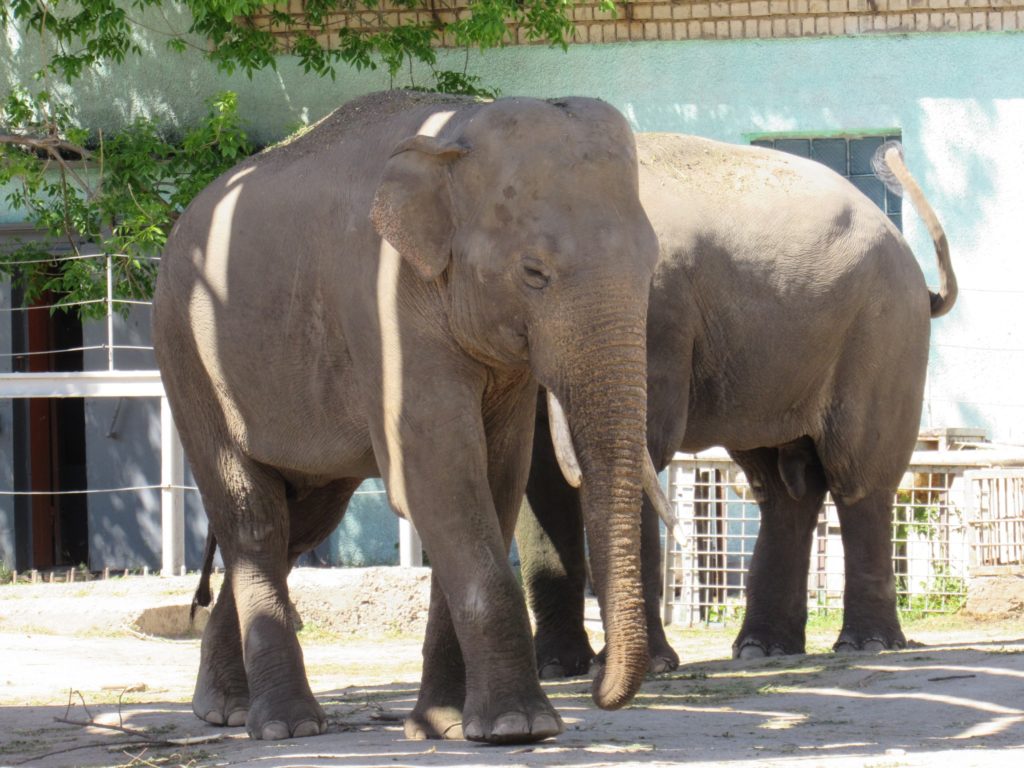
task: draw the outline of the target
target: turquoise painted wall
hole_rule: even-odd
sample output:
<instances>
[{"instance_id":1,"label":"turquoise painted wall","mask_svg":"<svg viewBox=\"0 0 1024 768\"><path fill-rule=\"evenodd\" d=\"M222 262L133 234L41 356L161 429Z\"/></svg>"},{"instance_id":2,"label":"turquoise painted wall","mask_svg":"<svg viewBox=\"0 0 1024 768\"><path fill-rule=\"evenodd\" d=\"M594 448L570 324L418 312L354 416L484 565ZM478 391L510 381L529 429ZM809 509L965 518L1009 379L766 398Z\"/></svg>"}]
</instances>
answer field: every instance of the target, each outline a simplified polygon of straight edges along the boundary
<instances>
[{"instance_id":1,"label":"turquoise painted wall","mask_svg":"<svg viewBox=\"0 0 1024 768\"><path fill-rule=\"evenodd\" d=\"M469 69L506 95L557 96L572 94L602 97L624 111L636 130L687 132L739 143L765 133L833 134L880 130L902 132L909 164L946 227L961 287L960 302L951 314L935 322L923 426L983 426L995 440L1024 445L1024 324L1018 321L1024 290L1024 256L1016 228L1024 206L1024 33L977 33L973 34L898 35L758 41L659 42L572 47L568 53L537 46L517 47L471 56ZM257 142L271 142L357 95L391 85L385 72L343 73L337 82L310 78L286 60L276 72L258 73L253 79L219 74L197 55L166 54L155 36L152 56L92 73L68 95L88 123L112 130L137 116L151 116L173 126L188 125L202 112L204 99L225 88L238 91L241 110ZM36 65L17 39L0 40L0 83L9 82ZM927 232L913 214L906 213L903 228L929 279L934 283L934 260ZM363 535L392 540L387 512L368 510L350 521ZM463 54L449 54L452 68L463 66ZM170 18L176 28L188 26L185 18Z\"/></svg>"},{"instance_id":2,"label":"turquoise painted wall","mask_svg":"<svg viewBox=\"0 0 1024 768\"><path fill-rule=\"evenodd\" d=\"M556 96L570 94L600 96L623 110L637 130L682 131L738 143L762 133L825 133L899 129L902 133L909 161L947 229L963 293L954 313L936 322L924 426L985 426L995 439L1024 444L1024 396L1016 381L1024 372L1024 325L1016 322L1015 308L1024 296L1024 263L1015 230L1024 196L1024 33L969 33L749 41L662 42L573 46L568 53L539 46L514 47L470 57L470 70L508 95ZM92 73L68 95L86 120L109 131L137 116L151 116L176 127L192 122L203 111L205 98L227 87L239 91L241 109L257 141L270 142L357 95L390 85L386 72L343 73L336 82L311 78L287 60L274 72L224 77L197 54L176 55L162 51L162 39L154 34L151 45L154 55ZM37 63L17 39L0 41L0 83L31 71ZM935 276L930 242L918 219L908 214L903 228L929 277ZM172 16L168 22L153 17L151 26L187 27L187 18ZM451 67L462 67L463 54L450 54Z\"/></svg>"}]
</instances>

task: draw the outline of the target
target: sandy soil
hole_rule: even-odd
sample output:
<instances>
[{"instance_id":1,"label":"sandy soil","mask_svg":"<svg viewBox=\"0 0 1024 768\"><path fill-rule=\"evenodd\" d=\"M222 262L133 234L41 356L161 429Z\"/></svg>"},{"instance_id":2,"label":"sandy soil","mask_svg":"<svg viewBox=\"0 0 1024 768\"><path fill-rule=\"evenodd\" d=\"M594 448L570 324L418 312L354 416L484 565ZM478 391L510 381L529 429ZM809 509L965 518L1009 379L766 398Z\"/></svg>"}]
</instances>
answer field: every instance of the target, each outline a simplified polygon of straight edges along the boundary
<instances>
[{"instance_id":1,"label":"sandy soil","mask_svg":"<svg viewBox=\"0 0 1024 768\"><path fill-rule=\"evenodd\" d=\"M400 570L324 571L302 569L293 577L292 592L306 624L301 636L312 686L330 717L330 731L321 737L269 743L249 740L243 730L208 727L192 715L189 702L200 652L197 638L163 639L141 633L138 618L146 608L174 606L179 618L185 612L196 577L164 579L152 577L83 584L0 587L0 766L280 766L543 766L682 765L871 767L1024 766L1024 623L958 620L909 624L908 633L918 644L905 652L840 657L829 653L741 663L727 660L734 628L672 631L673 641L687 662L676 672L648 680L633 706L617 712L598 711L589 699L589 681L575 680L544 686L566 721L566 732L554 740L526 747L485 747L462 742L411 742L403 739L401 721L414 702L419 673L421 625L427 592L422 571L403 577ZM146 740L103 728L62 723L58 719L122 726L147 733ZM836 633L833 626L811 632L808 648L824 650ZM210 743L170 744L169 739L214 738ZM357 631L339 636L345 621ZM599 631L590 608L596 643Z\"/></svg>"}]
</instances>

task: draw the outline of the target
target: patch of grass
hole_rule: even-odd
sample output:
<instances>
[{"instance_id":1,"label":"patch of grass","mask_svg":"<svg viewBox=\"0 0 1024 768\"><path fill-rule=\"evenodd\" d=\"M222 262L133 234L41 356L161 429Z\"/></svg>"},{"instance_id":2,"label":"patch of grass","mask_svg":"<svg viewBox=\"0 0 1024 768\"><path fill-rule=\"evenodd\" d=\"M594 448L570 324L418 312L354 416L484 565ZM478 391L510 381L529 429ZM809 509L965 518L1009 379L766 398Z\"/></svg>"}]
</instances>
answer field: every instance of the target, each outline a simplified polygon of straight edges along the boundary
<instances>
[{"instance_id":1,"label":"patch of grass","mask_svg":"<svg viewBox=\"0 0 1024 768\"><path fill-rule=\"evenodd\" d=\"M301 642L307 642L312 643L341 641L343 636L327 628L323 627L312 621L304 620L302 629L296 634Z\"/></svg>"}]
</instances>

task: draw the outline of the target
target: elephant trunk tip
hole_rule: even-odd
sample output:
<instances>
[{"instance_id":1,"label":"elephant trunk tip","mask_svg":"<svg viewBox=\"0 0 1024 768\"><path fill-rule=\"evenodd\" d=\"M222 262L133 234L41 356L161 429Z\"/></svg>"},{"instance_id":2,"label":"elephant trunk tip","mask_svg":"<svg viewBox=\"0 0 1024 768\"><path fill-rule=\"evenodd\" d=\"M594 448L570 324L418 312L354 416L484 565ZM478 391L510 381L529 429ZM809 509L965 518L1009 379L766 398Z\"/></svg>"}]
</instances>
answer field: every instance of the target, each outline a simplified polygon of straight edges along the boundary
<instances>
[{"instance_id":1,"label":"elephant trunk tip","mask_svg":"<svg viewBox=\"0 0 1024 768\"><path fill-rule=\"evenodd\" d=\"M628 673L621 675L609 674L607 665L601 668L593 681L592 696L596 705L605 710L618 710L631 702L641 687L648 665L645 651L645 657L642 662L630 664Z\"/></svg>"},{"instance_id":2,"label":"elephant trunk tip","mask_svg":"<svg viewBox=\"0 0 1024 768\"><path fill-rule=\"evenodd\" d=\"M627 622L607 623L606 628L606 662L599 670L593 682L592 697L598 707L608 710L620 709L630 703L640 688L649 667L649 660L645 618L641 603L636 611L626 611L632 620ZM627 625L632 631L624 631Z\"/></svg>"}]
</instances>

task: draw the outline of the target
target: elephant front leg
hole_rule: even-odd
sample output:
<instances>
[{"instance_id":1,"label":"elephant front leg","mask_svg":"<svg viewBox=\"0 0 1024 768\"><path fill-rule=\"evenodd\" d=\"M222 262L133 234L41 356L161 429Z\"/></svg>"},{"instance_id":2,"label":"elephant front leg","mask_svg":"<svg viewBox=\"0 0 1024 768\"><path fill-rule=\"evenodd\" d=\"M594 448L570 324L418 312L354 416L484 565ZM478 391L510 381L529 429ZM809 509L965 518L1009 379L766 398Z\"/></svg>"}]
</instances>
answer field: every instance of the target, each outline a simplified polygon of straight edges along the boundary
<instances>
[{"instance_id":1,"label":"elephant front leg","mask_svg":"<svg viewBox=\"0 0 1024 768\"><path fill-rule=\"evenodd\" d=\"M207 720L211 711L220 711L227 722L239 721L243 708L239 694L243 678L237 667L241 657L248 691L247 731L255 739L277 739L313 735L323 732L327 719L309 688L287 593L289 516L283 483L263 468L225 448L215 473L210 462L196 463L196 477L226 564L226 581L215 610L214 630L208 643L204 641L204 656L197 685L196 712Z\"/></svg>"},{"instance_id":2,"label":"elephant front leg","mask_svg":"<svg viewBox=\"0 0 1024 768\"><path fill-rule=\"evenodd\" d=\"M641 536L642 553L641 558L645 611L648 633L649 671L653 674L660 674L677 669L679 665L679 657L668 641L662 619L662 594L663 589L659 518L651 502L645 498L643 502Z\"/></svg>"},{"instance_id":3,"label":"elephant front leg","mask_svg":"<svg viewBox=\"0 0 1024 768\"><path fill-rule=\"evenodd\" d=\"M537 421L533 455L527 487L528 505L524 505L519 517L516 533L523 583L536 626L534 644L540 678L560 678L586 674L595 656L584 626L584 595L586 576L582 513L578 494L563 478L555 460L545 416Z\"/></svg>"},{"instance_id":4,"label":"elephant front leg","mask_svg":"<svg viewBox=\"0 0 1024 768\"><path fill-rule=\"evenodd\" d=\"M458 737L461 717L461 735L470 740L497 743L527 743L560 734L562 723L540 686L532 648L529 622L523 594L508 562L508 548L525 482L529 445L521 439L528 431L534 391L525 392L513 412L493 417L490 431L486 431L480 413L480 394L468 395L464 403L449 398L454 414L437 407L405 413L406 434L431 435L423 444L405 439L401 455L391 452L383 467L393 504L409 511L432 563L434 587L424 655L423 685L406 733L420 737Z\"/></svg>"},{"instance_id":5,"label":"elephant front leg","mask_svg":"<svg viewBox=\"0 0 1024 768\"><path fill-rule=\"evenodd\" d=\"M878 651L905 647L906 639L900 627L897 611L896 590L892 559L892 501L895 491L874 492L853 505L837 498L836 503L844 552L845 578L843 628L833 648L837 651Z\"/></svg>"},{"instance_id":6,"label":"elephant front leg","mask_svg":"<svg viewBox=\"0 0 1024 768\"><path fill-rule=\"evenodd\" d=\"M406 731L410 736L455 738L460 735L469 740L497 743L526 743L556 735L562 731L561 721L540 686L533 655L529 623L523 598L507 560L507 553L492 512L457 514L461 510L472 511L473 505L456 502L455 508L444 510L425 509L417 503L413 518L431 560L435 583L440 585L444 600L439 598L435 587L424 650L424 673L419 697Z\"/></svg>"},{"instance_id":7,"label":"elephant front leg","mask_svg":"<svg viewBox=\"0 0 1024 768\"><path fill-rule=\"evenodd\" d=\"M733 452L733 457L744 470L761 510L760 527L747 578L747 601L744 621L733 645L734 658L746 659L805 652L805 632L807 616L807 579L813 532L826 491L823 475L818 464L807 468L806 489L798 501L789 494L779 474L777 449L767 448L753 451Z\"/></svg>"}]
</instances>

